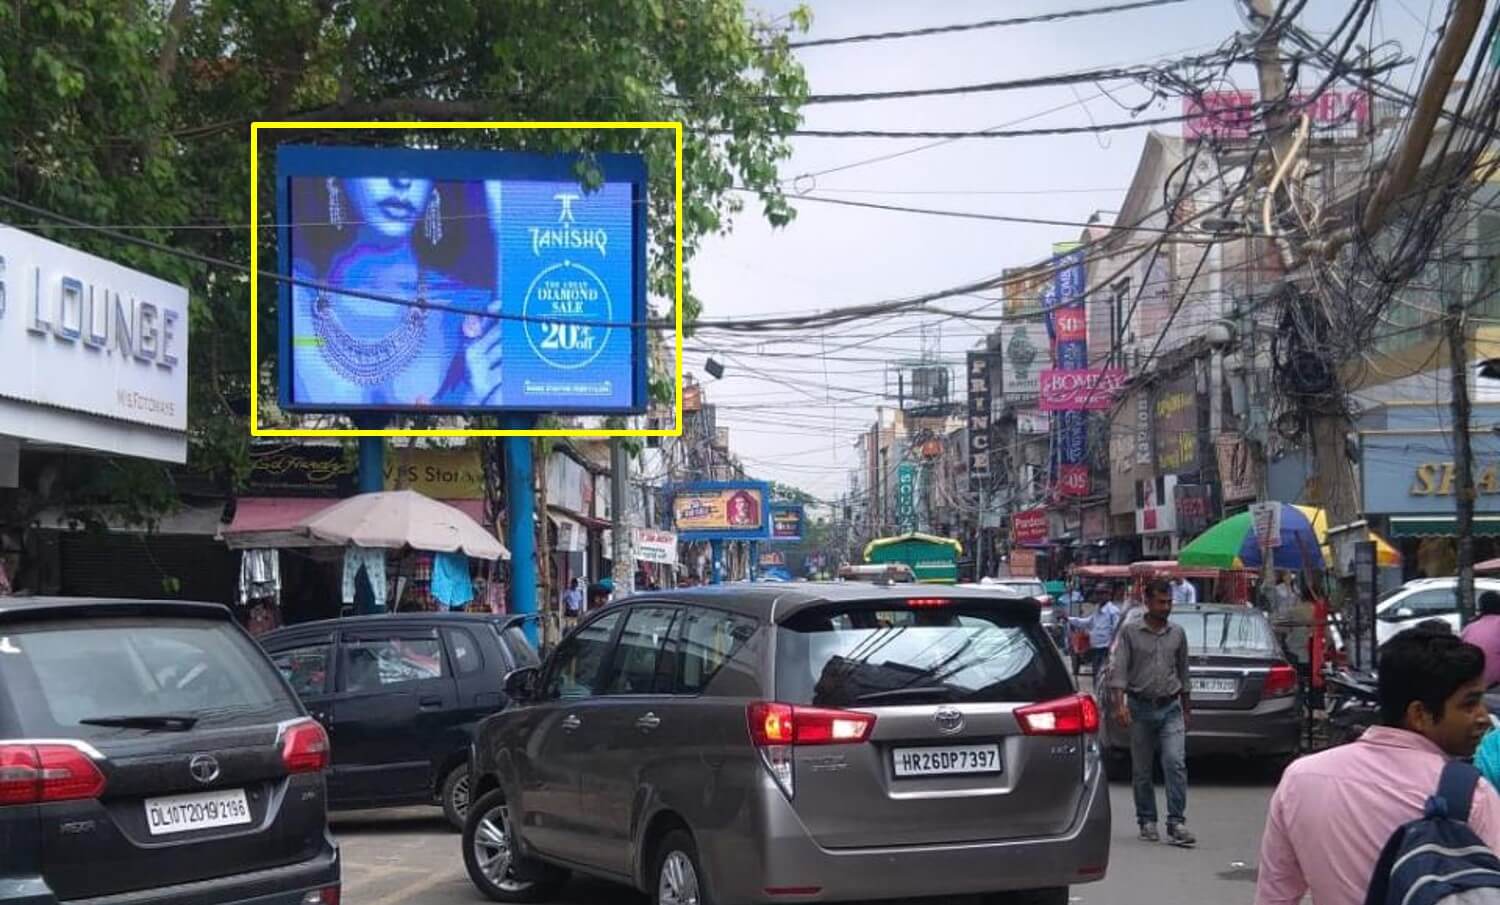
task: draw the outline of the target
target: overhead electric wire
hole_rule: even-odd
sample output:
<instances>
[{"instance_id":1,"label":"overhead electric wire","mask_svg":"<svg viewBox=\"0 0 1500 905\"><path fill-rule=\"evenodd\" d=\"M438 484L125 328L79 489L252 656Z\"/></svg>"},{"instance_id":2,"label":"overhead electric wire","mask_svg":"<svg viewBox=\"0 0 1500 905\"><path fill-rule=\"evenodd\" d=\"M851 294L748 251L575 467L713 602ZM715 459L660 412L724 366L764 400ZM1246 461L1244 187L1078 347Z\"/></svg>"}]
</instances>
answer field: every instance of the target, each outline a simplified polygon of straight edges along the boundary
<instances>
[{"instance_id":1,"label":"overhead electric wire","mask_svg":"<svg viewBox=\"0 0 1500 905\"><path fill-rule=\"evenodd\" d=\"M1060 21L1179 4L1186 0L1139 0L1135 2L1107 6L1069 10L1019 17L985 20L905 30L851 35L842 37L789 41L787 46L794 49L832 46L934 36L979 30Z\"/></svg>"}]
</instances>

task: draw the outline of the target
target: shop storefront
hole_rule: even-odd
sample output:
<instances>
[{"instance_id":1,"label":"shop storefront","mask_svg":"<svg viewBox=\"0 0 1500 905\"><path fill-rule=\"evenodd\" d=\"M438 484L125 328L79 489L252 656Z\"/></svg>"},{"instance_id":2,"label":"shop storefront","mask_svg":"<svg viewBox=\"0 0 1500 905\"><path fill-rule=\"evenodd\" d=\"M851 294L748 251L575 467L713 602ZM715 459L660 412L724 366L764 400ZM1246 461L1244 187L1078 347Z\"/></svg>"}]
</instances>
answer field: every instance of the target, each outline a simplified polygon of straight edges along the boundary
<instances>
[{"instance_id":1,"label":"shop storefront","mask_svg":"<svg viewBox=\"0 0 1500 905\"><path fill-rule=\"evenodd\" d=\"M1457 471L1454 463L1452 434L1447 425L1446 412L1430 406L1389 406L1374 422L1380 426L1360 432L1361 481L1364 510L1374 529L1398 546L1403 558L1405 579L1451 575L1456 573L1456 505ZM1500 422L1500 405L1476 405L1470 435L1474 456L1474 477L1477 491L1473 529L1476 561L1500 556L1500 438L1491 427Z\"/></svg>"},{"instance_id":2,"label":"shop storefront","mask_svg":"<svg viewBox=\"0 0 1500 905\"><path fill-rule=\"evenodd\" d=\"M178 464L186 462L189 346L188 289L12 227L0 229L0 506L0 595L8 591L161 597L211 585L224 561L215 561L214 528L223 499L187 499L181 510L162 515L154 531L137 512L86 505L90 526L74 518L75 490L111 456Z\"/></svg>"}]
</instances>

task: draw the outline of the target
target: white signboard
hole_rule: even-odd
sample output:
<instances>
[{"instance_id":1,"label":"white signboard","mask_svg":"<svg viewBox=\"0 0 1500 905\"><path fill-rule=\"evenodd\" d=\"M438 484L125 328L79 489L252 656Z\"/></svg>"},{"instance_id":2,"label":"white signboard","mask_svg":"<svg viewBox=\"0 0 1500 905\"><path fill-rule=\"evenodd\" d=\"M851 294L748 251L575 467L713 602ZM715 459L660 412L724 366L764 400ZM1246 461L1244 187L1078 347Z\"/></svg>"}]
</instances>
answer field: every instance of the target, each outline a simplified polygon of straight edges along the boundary
<instances>
[{"instance_id":1,"label":"white signboard","mask_svg":"<svg viewBox=\"0 0 1500 905\"><path fill-rule=\"evenodd\" d=\"M187 289L7 226L0 226L0 403L5 434L181 461L186 453L188 353L188 293ZM59 413L74 412L109 420L112 424L70 430ZM139 438L139 425L166 433L154 441Z\"/></svg>"},{"instance_id":2,"label":"white signboard","mask_svg":"<svg viewBox=\"0 0 1500 905\"><path fill-rule=\"evenodd\" d=\"M636 559L643 562L673 565L677 563L677 535L672 532L648 529L633 529L633 536Z\"/></svg>"},{"instance_id":3,"label":"white signboard","mask_svg":"<svg viewBox=\"0 0 1500 905\"><path fill-rule=\"evenodd\" d=\"M1022 320L1012 324L1002 324L1000 328L1002 372L1000 383L1004 398L1012 399L1038 396L1040 385L1040 371L1051 363L1050 345L1045 326L1038 320Z\"/></svg>"},{"instance_id":4,"label":"white signboard","mask_svg":"<svg viewBox=\"0 0 1500 905\"><path fill-rule=\"evenodd\" d=\"M1281 517L1282 511L1280 502L1253 503L1249 508L1250 515L1258 543L1263 547L1278 547L1281 543Z\"/></svg>"}]
</instances>

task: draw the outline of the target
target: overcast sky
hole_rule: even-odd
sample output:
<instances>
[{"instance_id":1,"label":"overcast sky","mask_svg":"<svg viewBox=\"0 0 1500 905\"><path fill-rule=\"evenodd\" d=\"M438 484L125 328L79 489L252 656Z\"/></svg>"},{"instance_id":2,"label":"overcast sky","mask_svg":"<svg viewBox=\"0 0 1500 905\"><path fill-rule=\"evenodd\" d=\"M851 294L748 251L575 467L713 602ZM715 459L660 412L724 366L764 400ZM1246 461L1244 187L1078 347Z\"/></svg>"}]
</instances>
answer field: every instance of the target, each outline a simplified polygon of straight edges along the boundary
<instances>
[{"instance_id":1,"label":"overcast sky","mask_svg":"<svg viewBox=\"0 0 1500 905\"><path fill-rule=\"evenodd\" d=\"M910 295L976 280L1045 258L1053 242L1077 240L1079 228L1010 224L847 208L801 200L795 222L777 231L767 226L752 199L729 235L711 240L692 264L692 282L705 303L705 317L737 317L818 310ZM961 320L909 316L785 339L704 333L690 340L685 366L704 382L733 448L756 477L793 483L829 500L844 491L855 458L852 443L872 423L893 360L917 357L925 344L955 363L991 326ZM931 141L795 138L795 154L780 170L791 189L811 196L1083 222L1122 203L1146 134L1139 128L1105 134L956 141L917 151ZM1212 50L1244 26L1232 0L1188 0L1171 6L1063 21L798 51L814 94L960 85L1159 60ZM1085 125L1130 119L1120 104L1134 105L1148 97L1141 87L1111 81L1108 96L1092 84L940 98L809 106L804 129L973 130L1012 124L1017 128ZM810 39L880 32L1109 5L1120 0L941 0L816 0ZM1408 56L1425 55L1424 36L1439 24L1445 3L1416 0L1381 0L1365 39L1397 41ZM1348 0L1310 0L1300 24L1316 32L1332 27L1348 8ZM949 299L946 306L995 316L1000 308L987 297ZM723 380L709 379L702 368L709 347L726 367ZM1180 99L1154 104L1142 117L1178 114ZM775 17L795 6L779 0L754 4ZM1254 90L1253 70L1235 72L1237 87ZM1405 87L1410 72L1392 78ZM912 151L884 162L873 158ZM1178 135L1176 123L1159 129Z\"/></svg>"}]
</instances>

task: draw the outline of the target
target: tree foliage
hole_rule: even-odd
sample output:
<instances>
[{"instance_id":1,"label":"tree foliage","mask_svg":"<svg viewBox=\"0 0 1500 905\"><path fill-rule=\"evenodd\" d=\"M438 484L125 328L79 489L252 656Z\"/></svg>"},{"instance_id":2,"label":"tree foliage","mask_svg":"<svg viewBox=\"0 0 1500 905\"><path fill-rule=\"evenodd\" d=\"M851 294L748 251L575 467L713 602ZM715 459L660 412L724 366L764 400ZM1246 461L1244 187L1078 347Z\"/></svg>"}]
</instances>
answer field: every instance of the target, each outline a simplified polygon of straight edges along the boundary
<instances>
[{"instance_id":1,"label":"tree foliage","mask_svg":"<svg viewBox=\"0 0 1500 905\"><path fill-rule=\"evenodd\" d=\"M672 120L684 122L682 252L688 262L708 235L727 229L742 203L736 185L758 192L763 216L780 225L793 215L777 182L777 162L790 153L784 134L796 125L806 78L787 45L787 31L807 28L805 10L778 24L748 14L742 0L0 0L0 194L198 254L249 264L249 123L274 120ZM244 276L84 230L59 228L0 206L6 221L190 287L190 453L192 466L231 487L248 471L249 285ZM663 312L673 292L673 145L663 133L530 131L418 133L276 132L273 140L374 143L398 140L538 151L638 151L646 156L651 174L649 289ZM274 284L262 284L260 380L268 380L275 346ZM156 465L124 462L121 480L93 489L103 499L133 492ZM262 166L262 220L255 232L266 255L274 248L269 166ZM703 307L684 273L684 310L689 322Z\"/></svg>"}]
</instances>

